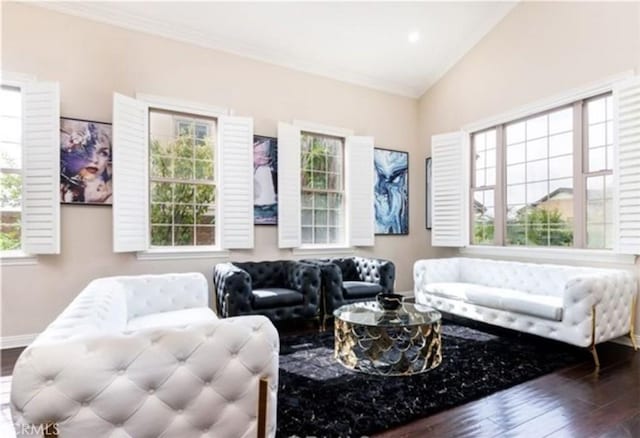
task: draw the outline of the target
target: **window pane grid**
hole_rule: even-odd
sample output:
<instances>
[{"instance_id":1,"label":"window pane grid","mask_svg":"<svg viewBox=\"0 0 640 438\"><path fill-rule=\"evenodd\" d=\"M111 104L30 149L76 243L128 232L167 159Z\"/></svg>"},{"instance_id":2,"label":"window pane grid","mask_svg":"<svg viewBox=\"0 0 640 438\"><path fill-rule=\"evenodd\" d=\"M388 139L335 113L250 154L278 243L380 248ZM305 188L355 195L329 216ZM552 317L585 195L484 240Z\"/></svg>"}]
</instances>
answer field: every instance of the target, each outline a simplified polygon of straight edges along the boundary
<instances>
[{"instance_id":1,"label":"window pane grid","mask_svg":"<svg viewBox=\"0 0 640 438\"><path fill-rule=\"evenodd\" d=\"M496 130L492 129L487 131L473 134L472 141L474 153L473 187L477 188L482 187L490 187L495 185L496 177Z\"/></svg>"},{"instance_id":2,"label":"window pane grid","mask_svg":"<svg viewBox=\"0 0 640 438\"><path fill-rule=\"evenodd\" d=\"M613 245L613 211L612 188L613 148L613 104L611 94L590 99L586 104L586 116L587 124L585 153L587 157L586 165L586 247L596 249L611 249Z\"/></svg>"},{"instance_id":3,"label":"window pane grid","mask_svg":"<svg viewBox=\"0 0 640 438\"><path fill-rule=\"evenodd\" d=\"M573 114L571 108L563 108L505 125L506 165L506 245L543 246L573 246Z\"/></svg>"},{"instance_id":4,"label":"window pane grid","mask_svg":"<svg viewBox=\"0 0 640 438\"><path fill-rule=\"evenodd\" d=\"M215 244L216 186L215 178L214 143L216 123L214 119L206 119L151 109L150 114L150 228L151 246L194 246Z\"/></svg>"},{"instance_id":5,"label":"window pane grid","mask_svg":"<svg viewBox=\"0 0 640 438\"><path fill-rule=\"evenodd\" d=\"M20 89L15 87L1 86L0 91L1 112L0 117L0 251L19 250L21 246L21 212L22 190L22 99Z\"/></svg>"},{"instance_id":6,"label":"window pane grid","mask_svg":"<svg viewBox=\"0 0 640 438\"><path fill-rule=\"evenodd\" d=\"M580 101L567 106L501 125L496 128L502 133L500 145L504 162L496 164L504 169L504 208L495 208L499 221L505 224L505 244L529 246L574 246L574 229L584 234L575 243L586 248L613 248L612 172L613 164L613 105L611 93ZM481 154L487 149L479 132L472 135L474 164L471 185L474 231L471 243L480 244L487 242L491 223L486 219L484 200L494 187L486 185L486 157ZM578 187L580 191L581 212L574 212L574 191ZM574 173L574 162L583 163L580 173ZM574 145L574 139L581 139L582 149ZM579 117L580 126L574 126L574 116Z\"/></svg>"},{"instance_id":7,"label":"window pane grid","mask_svg":"<svg viewBox=\"0 0 640 438\"><path fill-rule=\"evenodd\" d=\"M613 122L612 95L607 95L594 98L587 101L586 110L586 116L588 123L586 135L587 135L587 146L586 150L587 158L587 172L591 173L604 170L611 170L613 166Z\"/></svg>"},{"instance_id":8,"label":"window pane grid","mask_svg":"<svg viewBox=\"0 0 640 438\"><path fill-rule=\"evenodd\" d=\"M494 243L495 219L495 191L497 164L497 129L491 129L483 132L475 133L472 137L472 144L474 163L473 168L472 189L473 203L472 208L473 214L472 243L481 245Z\"/></svg>"},{"instance_id":9,"label":"window pane grid","mask_svg":"<svg viewBox=\"0 0 640 438\"><path fill-rule=\"evenodd\" d=\"M308 133L303 133L301 140L301 193L302 197L301 226L302 244L309 245L337 244L344 241L344 213L343 164L343 139Z\"/></svg>"},{"instance_id":10,"label":"window pane grid","mask_svg":"<svg viewBox=\"0 0 640 438\"><path fill-rule=\"evenodd\" d=\"M495 224L494 189L475 189L473 192L473 206L472 208L474 216L472 242L474 244L494 244Z\"/></svg>"}]
</instances>

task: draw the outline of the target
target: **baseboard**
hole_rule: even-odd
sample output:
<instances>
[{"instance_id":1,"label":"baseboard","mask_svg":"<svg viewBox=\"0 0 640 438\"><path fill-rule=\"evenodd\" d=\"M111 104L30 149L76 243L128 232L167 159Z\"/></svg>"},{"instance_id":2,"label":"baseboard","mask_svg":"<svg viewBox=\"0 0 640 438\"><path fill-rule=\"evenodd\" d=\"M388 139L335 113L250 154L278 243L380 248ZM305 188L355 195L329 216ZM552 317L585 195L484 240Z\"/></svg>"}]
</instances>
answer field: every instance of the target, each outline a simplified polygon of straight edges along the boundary
<instances>
[{"instance_id":1,"label":"baseboard","mask_svg":"<svg viewBox=\"0 0 640 438\"><path fill-rule=\"evenodd\" d=\"M6 349L24 347L30 344L39 335L36 333L30 334L0 337L0 349Z\"/></svg>"},{"instance_id":2,"label":"baseboard","mask_svg":"<svg viewBox=\"0 0 640 438\"><path fill-rule=\"evenodd\" d=\"M610 341L618 344L625 345L631 347L633 347L632 343L628 335L627 336L619 337L615 339L614 339ZM639 347L640 345L640 334L636 334L635 337L636 343ZM640 352L640 350L637 351Z\"/></svg>"}]
</instances>

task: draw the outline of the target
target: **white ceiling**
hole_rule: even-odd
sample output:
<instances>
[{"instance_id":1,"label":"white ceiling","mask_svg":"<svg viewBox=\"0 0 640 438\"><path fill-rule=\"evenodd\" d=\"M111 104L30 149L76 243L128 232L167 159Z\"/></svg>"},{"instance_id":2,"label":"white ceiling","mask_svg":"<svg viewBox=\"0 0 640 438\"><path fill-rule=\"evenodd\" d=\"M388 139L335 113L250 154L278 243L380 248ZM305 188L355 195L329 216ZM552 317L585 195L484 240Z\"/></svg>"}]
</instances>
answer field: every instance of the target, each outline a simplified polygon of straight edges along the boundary
<instances>
[{"instance_id":1,"label":"white ceiling","mask_svg":"<svg viewBox=\"0 0 640 438\"><path fill-rule=\"evenodd\" d=\"M41 6L111 24L196 44L352 83L411 97L419 97L449 69L509 12L516 2L252 2L84 2L42 2ZM418 31L422 38L415 44L408 43L408 33Z\"/></svg>"}]
</instances>

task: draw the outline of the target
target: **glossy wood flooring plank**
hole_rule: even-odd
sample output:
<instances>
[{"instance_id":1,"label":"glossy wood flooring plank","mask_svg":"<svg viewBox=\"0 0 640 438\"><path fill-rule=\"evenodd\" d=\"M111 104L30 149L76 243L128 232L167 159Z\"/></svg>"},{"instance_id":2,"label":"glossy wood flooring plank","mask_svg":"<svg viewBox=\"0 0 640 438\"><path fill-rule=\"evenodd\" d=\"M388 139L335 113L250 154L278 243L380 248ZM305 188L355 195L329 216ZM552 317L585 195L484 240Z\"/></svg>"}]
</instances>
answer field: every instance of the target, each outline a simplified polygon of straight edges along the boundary
<instances>
[{"instance_id":1,"label":"glossy wood flooring plank","mask_svg":"<svg viewBox=\"0 0 640 438\"><path fill-rule=\"evenodd\" d=\"M541 438L547 436L563 438L568 437L574 438L603 437L609 438L626 437L640 438L640 358L640 354L627 347L615 344L605 344L598 347L602 364L601 369L596 371L589 357L584 362L521 384L483 398L375 436L388 438L405 437L447 438L451 436L490 436L502 438Z\"/></svg>"},{"instance_id":2,"label":"glossy wood flooring plank","mask_svg":"<svg viewBox=\"0 0 640 438\"><path fill-rule=\"evenodd\" d=\"M542 437L565 427L571 423L583 417L595 409L594 405L575 399L565 399L560 403L543 414L533 418L513 428L508 430L502 438L537 437Z\"/></svg>"}]
</instances>

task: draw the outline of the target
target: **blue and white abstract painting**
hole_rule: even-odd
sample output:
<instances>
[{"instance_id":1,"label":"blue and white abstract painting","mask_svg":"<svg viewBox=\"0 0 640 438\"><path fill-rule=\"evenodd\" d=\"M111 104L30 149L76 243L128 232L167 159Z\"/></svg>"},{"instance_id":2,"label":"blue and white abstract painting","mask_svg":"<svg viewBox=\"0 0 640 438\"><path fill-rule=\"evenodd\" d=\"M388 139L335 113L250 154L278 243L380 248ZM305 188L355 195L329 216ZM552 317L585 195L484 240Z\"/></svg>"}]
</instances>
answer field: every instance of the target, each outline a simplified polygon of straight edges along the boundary
<instances>
[{"instance_id":1,"label":"blue and white abstract painting","mask_svg":"<svg viewBox=\"0 0 640 438\"><path fill-rule=\"evenodd\" d=\"M375 230L376 234L409 234L408 189L408 153L375 148L374 153L374 175Z\"/></svg>"}]
</instances>

